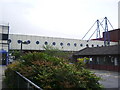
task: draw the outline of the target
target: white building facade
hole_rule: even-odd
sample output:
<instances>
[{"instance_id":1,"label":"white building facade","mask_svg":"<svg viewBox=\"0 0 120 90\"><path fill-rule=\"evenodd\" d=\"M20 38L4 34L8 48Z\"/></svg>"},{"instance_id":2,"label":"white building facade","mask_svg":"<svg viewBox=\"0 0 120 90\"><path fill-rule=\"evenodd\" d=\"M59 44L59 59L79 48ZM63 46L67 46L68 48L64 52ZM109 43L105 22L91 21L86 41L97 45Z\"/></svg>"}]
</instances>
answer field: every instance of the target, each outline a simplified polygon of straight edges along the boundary
<instances>
[{"instance_id":1,"label":"white building facade","mask_svg":"<svg viewBox=\"0 0 120 90\"><path fill-rule=\"evenodd\" d=\"M37 36L29 35L25 35L13 34L9 34L9 26L0 25L0 65L7 65L9 62L9 50L13 50L34 51L40 51L44 50L43 46L48 45L53 46L51 47L56 48L62 51L78 51L87 47L99 47L104 46L104 41L92 40L86 41L88 40L72 39L63 38L49 37ZM115 45L119 43L116 42L110 42L110 45ZM21 42L22 40L22 44Z\"/></svg>"},{"instance_id":2,"label":"white building facade","mask_svg":"<svg viewBox=\"0 0 120 90\"><path fill-rule=\"evenodd\" d=\"M85 40L74 39L60 38L50 37L36 36L28 35L24 35L11 34L10 33L9 38L11 42L10 45L10 49L13 50L19 50L21 49L21 45L20 41L27 41L30 43L28 44L23 44L22 46L22 50L36 50L41 51L39 50L44 50L43 46L48 45L49 45L60 50L65 51L78 51L84 48L89 47L99 47L104 46L104 41L92 40L89 41ZM118 43L114 42L111 42L110 45L115 45Z\"/></svg>"},{"instance_id":3,"label":"white building facade","mask_svg":"<svg viewBox=\"0 0 120 90\"><path fill-rule=\"evenodd\" d=\"M23 41L26 41L30 43L28 44L23 44L22 46L22 50L31 50L35 51L33 50L37 51L44 50L43 46L48 45L49 45L62 51L78 51L84 48L89 47L99 47L104 46L104 41L92 40L86 41L88 40L72 39L63 38L49 37L38 36L28 35L24 35L14 34L10 34L8 33L9 27L10 26L5 26L1 25L0 28L0 50L6 50L4 51L8 52L8 49L13 50L20 50L21 48L21 41L25 42ZM110 42L110 45L115 45L118 43L116 42ZM9 43L8 41L9 39Z\"/></svg>"}]
</instances>

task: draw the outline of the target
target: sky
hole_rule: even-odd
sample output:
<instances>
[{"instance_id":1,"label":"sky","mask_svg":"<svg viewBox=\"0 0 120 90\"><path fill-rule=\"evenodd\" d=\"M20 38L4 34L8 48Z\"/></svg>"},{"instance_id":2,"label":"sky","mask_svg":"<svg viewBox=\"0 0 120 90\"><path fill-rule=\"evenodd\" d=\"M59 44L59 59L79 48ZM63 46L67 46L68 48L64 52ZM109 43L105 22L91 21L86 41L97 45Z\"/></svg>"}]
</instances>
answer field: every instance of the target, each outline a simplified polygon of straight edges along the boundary
<instances>
[{"instance_id":1,"label":"sky","mask_svg":"<svg viewBox=\"0 0 120 90\"><path fill-rule=\"evenodd\" d=\"M120 0L0 0L0 23L3 24L9 23L10 29L10 33L13 34L22 34L42 36L53 37L70 38L77 39L81 39L94 23L98 18L101 22L106 16L108 18L115 30L116 29L118 28L118 1ZM96 31L97 24L95 24L95 25L91 30L87 36L86 35L85 39L88 39L94 31L95 29ZM95 35L91 38L96 38L96 33ZM111 26L108 26L110 30L112 29ZM103 32L102 28L101 30L101 34ZM103 25L104 27L104 22Z\"/></svg>"}]
</instances>

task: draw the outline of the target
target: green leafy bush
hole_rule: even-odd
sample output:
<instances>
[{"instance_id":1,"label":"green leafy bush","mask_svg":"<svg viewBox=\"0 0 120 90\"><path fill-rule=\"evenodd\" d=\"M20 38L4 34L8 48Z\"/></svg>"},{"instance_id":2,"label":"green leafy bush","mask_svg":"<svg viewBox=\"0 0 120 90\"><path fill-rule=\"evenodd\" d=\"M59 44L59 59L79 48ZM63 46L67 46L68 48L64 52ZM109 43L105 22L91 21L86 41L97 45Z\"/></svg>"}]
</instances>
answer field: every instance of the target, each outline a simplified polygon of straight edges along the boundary
<instances>
[{"instance_id":1,"label":"green leafy bush","mask_svg":"<svg viewBox=\"0 0 120 90\"><path fill-rule=\"evenodd\" d=\"M44 53L46 53L48 55L57 57L68 60L71 56L72 56L73 52L66 52L62 51L57 48L52 47L54 46L48 45L43 46L44 50L45 49Z\"/></svg>"},{"instance_id":2,"label":"green leafy bush","mask_svg":"<svg viewBox=\"0 0 120 90\"><path fill-rule=\"evenodd\" d=\"M15 59L19 59L21 54L21 52L16 50L12 51L9 52L13 55L11 56L15 56Z\"/></svg>"},{"instance_id":3,"label":"green leafy bush","mask_svg":"<svg viewBox=\"0 0 120 90\"><path fill-rule=\"evenodd\" d=\"M7 72L8 69L14 70L19 72L26 77L42 88L44 89L47 88L53 88L51 89L57 88L61 88L59 89L66 88L85 88L89 90L93 88L101 89L101 86L98 81L101 79L94 74L88 70L83 67L82 65L78 65L78 63L74 64L72 64L66 60L65 60L61 58L55 57L55 56L44 53L38 53L36 52L32 53L28 53L25 55L21 57L21 61L14 62L13 64L9 65L7 70L6 71L6 76L9 77L8 73Z\"/></svg>"}]
</instances>

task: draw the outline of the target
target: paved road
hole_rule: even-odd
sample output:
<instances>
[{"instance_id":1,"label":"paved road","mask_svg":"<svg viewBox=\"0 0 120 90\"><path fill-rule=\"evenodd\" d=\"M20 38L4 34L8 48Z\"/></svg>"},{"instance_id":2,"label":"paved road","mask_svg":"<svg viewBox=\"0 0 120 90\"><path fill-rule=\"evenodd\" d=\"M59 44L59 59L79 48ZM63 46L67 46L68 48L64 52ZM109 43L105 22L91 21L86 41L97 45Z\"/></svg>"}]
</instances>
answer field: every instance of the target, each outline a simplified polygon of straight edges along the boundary
<instances>
[{"instance_id":1,"label":"paved road","mask_svg":"<svg viewBox=\"0 0 120 90\"><path fill-rule=\"evenodd\" d=\"M119 88L120 90L120 73L116 72L109 71L101 70L90 70L94 72L95 72L96 75L102 77L102 79L103 80L99 81L102 85L103 84L104 87L107 88Z\"/></svg>"},{"instance_id":2,"label":"paved road","mask_svg":"<svg viewBox=\"0 0 120 90\"><path fill-rule=\"evenodd\" d=\"M6 66L4 66L0 65L0 90L3 88L7 88L6 87L3 81L3 80L5 76L4 72L6 68Z\"/></svg>"}]
</instances>

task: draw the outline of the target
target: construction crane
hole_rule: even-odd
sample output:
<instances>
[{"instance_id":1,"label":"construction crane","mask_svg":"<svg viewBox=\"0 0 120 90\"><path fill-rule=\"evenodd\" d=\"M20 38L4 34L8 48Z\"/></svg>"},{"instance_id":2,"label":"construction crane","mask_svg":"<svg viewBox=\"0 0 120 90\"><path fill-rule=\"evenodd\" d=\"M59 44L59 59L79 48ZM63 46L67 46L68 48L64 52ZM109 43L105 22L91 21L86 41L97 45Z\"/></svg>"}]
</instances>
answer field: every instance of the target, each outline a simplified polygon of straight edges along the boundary
<instances>
[{"instance_id":1,"label":"construction crane","mask_svg":"<svg viewBox=\"0 0 120 90\"><path fill-rule=\"evenodd\" d=\"M101 38L100 31L100 25L104 31L104 37L103 35L104 41L104 46L109 46L110 44L110 35L108 29L108 22L109 24L112 28L113 29L114 29L112 25L108 19L107 18L106 16L102 21L101 23L99 20L96 20L94 24L92 26L84 36L82 39L84 39L86 36L91 30L95 25L96 23L97 25L97 27L93 33L87 41L89 41L91 38L95 33L96 31L96 39L100 39ZM104 27L102 23L104 22Z\"/></svg>"}]
</instances>

